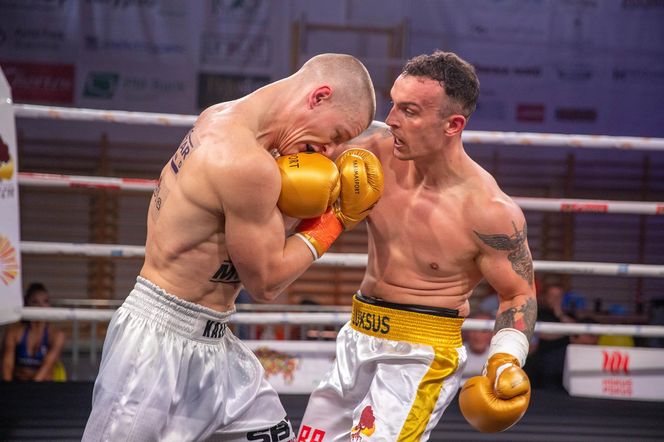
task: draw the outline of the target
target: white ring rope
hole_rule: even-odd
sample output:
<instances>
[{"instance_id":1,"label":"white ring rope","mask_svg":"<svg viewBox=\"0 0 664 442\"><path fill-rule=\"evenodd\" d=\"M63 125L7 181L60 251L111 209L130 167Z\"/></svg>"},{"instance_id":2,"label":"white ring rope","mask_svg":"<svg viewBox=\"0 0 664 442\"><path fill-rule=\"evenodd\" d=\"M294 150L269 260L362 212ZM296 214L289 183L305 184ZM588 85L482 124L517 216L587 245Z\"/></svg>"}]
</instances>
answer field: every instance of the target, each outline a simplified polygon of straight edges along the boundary
<instances>
[{"instance_id":1,"label":"white ring rope","mask_svg":"<svg viewBox=\"0 0 664 442\"><path fill-rule=\"evenodd\" d=\"M597 135L585 135L542 133L527 133L488 131L465 131L462 138L466 142L476 144L495 144L556 147L635 149L648 150L664 150L664 138L636 137ZM86 109L22 104L13 104L16 117L87 121L98 121L133 124L148 124L166 126L192 126L197 117L190 115Z\"/></svg>"},{"instance_id":2,"label":"white ring rope","mask_svg":"<svg viewBox=\"0 0 664 442\"><path fill-rule=\"evenodd\" d=\"M664 265L587 262L568 262L535 260L533 263L535 270L569 274L654 277L664 277ZM33 241L21 241L21 253L43 254L78 255L94 257L114 257L121 258L140 257L144 256L145 248L141 246L73 243L40 242ZM367 263L367 255L356 253L327 253L313 264L346 267L364 267Z\"/></svg>"},{"instance_id":3,"label":"white ring rope","mask_svg":"<svg viewBox=\"0 0 664 442\"><path fill-rule=\"evenodd\" d=\"M262 313L248 313L238 312L231 317L231 322L241 324L265 325L272 324L311 325L328 325L339 326L348 322L350 316L349 312L324 313L310 312L284 312ZM536 326L536 332L572 335L573 334L622 335L648 337L664 337L664 326L645 325L580 324L539 322ZM66 321L110 321L115 309L50 308L42 307L23 307L21 316L23 320ZM467 330L484 330L491 331L494 327L494 321L481 319L465 319L462 329Z\"/></svg>"},{"instance_id":4,"label":"white ring rope","mask_svg":"<svg viewBox=\"0 0 664 442\"><path fill-rule=\"evenodd\" d=\"M652 215L664 215L664 202L649 202L571 199L559 199L524 197L513 197L514 201L524 210L534 210L550 212L613 213ZM141 179L83 176L20 172L18 176L19 184L26 186L35 186L69 188L99 188L103 189L140 191L153 192L157 180Z\"/></svg>"},{"instance_id":5,"label":"white ring rope","mask_svg":"<svg viewBox=\"0 0 664 442\"><path fill-rule=\"evenodd\" d=\"M157 180L106 177L80 176L23 172L19 172L18 177L19 185L32 186L70 188L95 188L121 190L134 190L152 192L156 186Z\"/></svg>"},{"instance_id":6,"label":"white ring rope","mask_svg":"<svg viewBox=\"0 0 664 442\"><path fill-rule=\"evenodd\" d=\"M112 110L103 110L76 108L45 106L26 104L15 104L13 106L16 117L50 119L84 121L99 121L116 123L135 124L170 126L192 126L196 120L197 116L177 114L137 112Z\"/></svg>"}]
</instances>

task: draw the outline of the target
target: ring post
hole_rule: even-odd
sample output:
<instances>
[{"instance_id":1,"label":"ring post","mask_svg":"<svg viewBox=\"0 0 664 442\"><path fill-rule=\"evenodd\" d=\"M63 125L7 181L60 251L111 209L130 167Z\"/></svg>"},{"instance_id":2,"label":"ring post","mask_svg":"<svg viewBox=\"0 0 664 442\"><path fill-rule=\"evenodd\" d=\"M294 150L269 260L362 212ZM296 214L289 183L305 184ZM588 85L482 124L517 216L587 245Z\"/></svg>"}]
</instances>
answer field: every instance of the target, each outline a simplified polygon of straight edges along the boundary
<instances>
[{"instance_id":1,"label":"ring post","mask_svg":"<svg viewBox=\"0 0 664 442\"><path fill-rule=\"evenodd\" d=\"M3 73L0 69L0 324L15 322L20 319L23 305L21 293L22 289L21 274L21 268L18 185L17 179L18 165L14 112L9 84Z\"/></svg>"}]
</instances>

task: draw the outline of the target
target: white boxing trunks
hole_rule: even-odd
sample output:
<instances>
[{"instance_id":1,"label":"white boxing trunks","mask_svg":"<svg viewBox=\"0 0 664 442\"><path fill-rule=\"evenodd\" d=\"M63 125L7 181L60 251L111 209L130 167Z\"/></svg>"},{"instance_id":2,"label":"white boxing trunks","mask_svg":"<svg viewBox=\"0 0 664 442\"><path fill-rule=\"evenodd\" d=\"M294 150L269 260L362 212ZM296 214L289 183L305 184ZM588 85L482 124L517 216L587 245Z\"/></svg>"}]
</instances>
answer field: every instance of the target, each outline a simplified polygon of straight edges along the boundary
<instances>
[{"instance_id":1,"label":"white boxing trunks","mask_svg":"<svg viewBox=\"0 0 664 442\"><path fill-rule=\"evenodd\" d=\"M455 310L410 306L379 301L367 298L358 293L353 300L352 319L340 331L337 339L335 364L311 395L299 432L298 442L425 441L458 391L467 353L462 345L461 328L464 318L458 317Z\"/></svg>"},{"instance_id":2,"label":"white boxing trunks","mask_svg":"<svg viewBox=\"0 0 664 442\"><path fill-rule=\"evenodd\" d=\"M277 394L264 378L264 371L257 358L226 326L232 312L218 312L180 299L167 293L146 279L138 277L135 287L112 318L106 335L99 374L94 385L92 410L83 436L83 441L197 441L206 439L218 430L213 439L228 441L292 441L294 435Z\"/></svg>"}]
</instances>

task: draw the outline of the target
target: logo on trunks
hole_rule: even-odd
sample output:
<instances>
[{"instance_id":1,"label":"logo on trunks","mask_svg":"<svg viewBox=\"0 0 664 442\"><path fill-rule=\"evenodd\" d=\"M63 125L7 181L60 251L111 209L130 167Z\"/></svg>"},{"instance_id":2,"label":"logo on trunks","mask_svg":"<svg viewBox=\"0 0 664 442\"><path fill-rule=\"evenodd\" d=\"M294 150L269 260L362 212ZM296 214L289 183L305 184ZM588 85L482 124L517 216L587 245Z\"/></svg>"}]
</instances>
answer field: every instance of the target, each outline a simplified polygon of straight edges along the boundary
<instances>
[{"instance_id":1,"label":"logo on trunks","mask_svg":"<svg viewBox=\"0 0 664 442\"><path fill-rule=\"evenodd\" d=\"M353 313L352 324L357 327L365 330L385 334L389 333L390 329L390 316L378 315L371 313L357 311Z\"/></svg>"},{"instance_id":2,"label":"logo on trunks","mask_svg":"<svg viewBox=\"0 0 664 442\"><path fill-rule=\"evenodd\" d=\"M233 284L241 282L237 272L231 260L225 260L221 266L213 276L210 280L210 282L227 283Z\"/></svg>"},{"instance_id":3,"label":"logo on trunks","mask_svg":"<svg viewBox=\"0 0 664 442\"><path fill-rule=\"evenodd\" d=\"M297 442L323 442L325 434L325 431L305 425L302 425L299 436L298 437Z\"/></svg>"},{"instance_id":4,"label":"logo on trunks","mask_svg":"<svg viewBox=\"0 0 664 442\"><path fill-rule=\"evenodd\" d=\"M290 440L292 432L291 427L288 421L282 420L281 422L274 426L267 429L250 432L246 436L248 441L277 442L279 441Z\"/></svg>"},{"instance_id":5,"label":"logo on trunks","mask_svg":"<svg viewBox=\"0 0 664 442\"><path fill-rule=\"evenodd\" d=\"M367 405L362 411L358 423L354 425L351 431L351 441L362 441L364 436L368 437L372 435L375 431L375 419L371 405Z\"/></svg>"},{"instance_id":6,"label":"logo on trunks","mask_svg":"<svg viewBox=\"0 0 664 442\"><path fill-rule=\"evenodd\" d=\"M220 322L211 320L207 320L203 333L203 337L210 338L220 338L224 336L227 327L225 323Z\"/></svg>"}]
</instances>

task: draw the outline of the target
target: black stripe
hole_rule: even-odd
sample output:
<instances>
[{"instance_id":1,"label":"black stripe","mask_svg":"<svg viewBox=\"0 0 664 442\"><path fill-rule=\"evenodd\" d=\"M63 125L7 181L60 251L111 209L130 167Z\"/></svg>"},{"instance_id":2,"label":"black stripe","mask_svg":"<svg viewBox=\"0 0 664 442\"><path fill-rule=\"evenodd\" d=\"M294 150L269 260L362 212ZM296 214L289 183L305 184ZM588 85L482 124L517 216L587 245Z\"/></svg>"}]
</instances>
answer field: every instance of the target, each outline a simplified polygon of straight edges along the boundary
<instances>
[{"instance_id":1,"label":"black stripe","mask_svg":"<svg viewBox=\"0 0 664 442\"><path fill-rule=\"evenodd\" d=\"M458 310L439 307L403 304L389 302L370 297L357 293L355 296L358 301L371 305L393 309L426 314L443 317L455 318L459 318L459 312Z\"/></svg>"}]
</instances>

